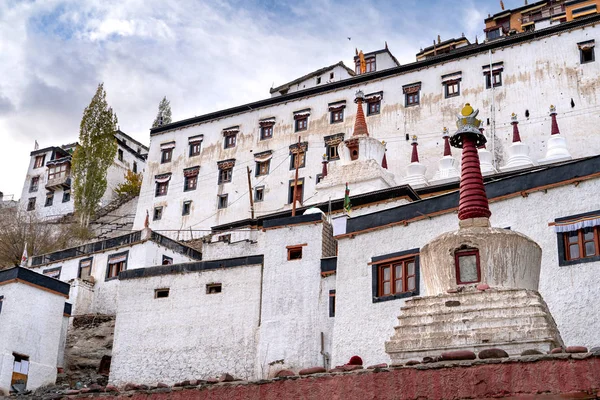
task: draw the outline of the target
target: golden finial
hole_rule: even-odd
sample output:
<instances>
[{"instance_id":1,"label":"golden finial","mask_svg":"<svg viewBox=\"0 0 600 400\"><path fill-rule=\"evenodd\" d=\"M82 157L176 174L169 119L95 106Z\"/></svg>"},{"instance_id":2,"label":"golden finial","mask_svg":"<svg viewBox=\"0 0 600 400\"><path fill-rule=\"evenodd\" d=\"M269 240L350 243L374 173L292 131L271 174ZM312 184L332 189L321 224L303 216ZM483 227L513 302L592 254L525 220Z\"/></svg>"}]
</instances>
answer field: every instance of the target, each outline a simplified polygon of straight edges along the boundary
<instances>
[{"instance_id":1,"label":"golden finial","mask_svg":"<svg viewBox=\"0 0 600 400\"><path fill-rule=\"evenodd\" d=\"M466 117L472 114L474 110L469 103L466 103L464 107L461 112L462 115Z\"/></svg>"}]
</instances>

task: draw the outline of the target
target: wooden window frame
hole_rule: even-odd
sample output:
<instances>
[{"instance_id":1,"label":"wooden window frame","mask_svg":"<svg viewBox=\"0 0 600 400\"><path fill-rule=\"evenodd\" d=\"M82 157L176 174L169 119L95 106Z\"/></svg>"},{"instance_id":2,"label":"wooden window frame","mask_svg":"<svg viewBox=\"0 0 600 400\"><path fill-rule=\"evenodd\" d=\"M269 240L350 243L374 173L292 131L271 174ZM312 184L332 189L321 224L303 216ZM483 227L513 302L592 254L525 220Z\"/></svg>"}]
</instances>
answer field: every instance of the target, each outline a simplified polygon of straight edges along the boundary
<instances>
[{"instance_id":1,"label":"wooden window frame","mask_svg":"<svg viewBox=\"0 0 600 400\"><path fill-rule=\"evenodd\" d=\"M340 159L339 153L338 150L338 144L334 145L328 145L326 146L326 150L327 160L330 161L335 161Z\"/></svg>"},{"instance_id":2,"label":"wooden window frame","mask_svg":"<svg viewBox=\"0 0 600 400\"><path fill-rule=\"evenodd\" d=\"M456 250L454 254L455 260L455 265L456 281L458 285L472 284L481 282L481 275L480 256L479 249L473 248L469 248L463 249ZM476 262L477 278L475 281L469 281L463 282L460 278L460 267L459 258L462 256L470 256L475 254L476 258Z\"/></svg>"},{"instance_id":3,"label":"wooden window frame","mask_svg":"<svg viewBox=\"0 0 600 400\"><path fill-rule=\"evenodd\" d=\"M599 225L594 227L580 229L576 231L562 233L564 244L564 257L565 261L579 261L591 258L595 258L600 257L600 229ZM585 244L589 242L593 243L595 248L595 253L591 255L585 255ZM579 256L580 257L574 258L571 257L571 252L570 250L571 244L578 244ZM569 240L570 234L573 232L577 232L577 243L570 243ZM590 228L593 236L591 240L585 240L585 230Z\"/></svg>"},{"instance_id":4,"label":"wooden window frame","mask_svg":"<svg viewBox=\"0 0 600 400\"><path fill-rule=\"evenodd\" d=\"M50 181L56 179L61 178L69 173L69 169L66 163L61 163L63 164L60 164L49 167L48 172L48 181Z\"/></svg>"},{"instance_id":5,"label":"wooden window frame","mask_svg":"<svg viewBox=\"0 0 600 400\"><path fill-rule=\"evenodd\" d=\"M198 176L196 175L192 176L184 176L184 192L191 191L197 190L197 186Z\"/></svg>"},{"instance_id":6,"label":"wooden window frame","mask_svg":"<svg viewBox=\"0 0 600 400\"><path fill-rule=\"evenodd\" d=\"M264 140L271 139L273 136L273 125L268 125L264 126L261 126L260 129L260 140Z\"/></svg>"},{"instance_id":7,"label":"wooden window frame","mask_svg":"<svg viewBox=\"0 0 600 400\"><path fill-rule=\"evenodd\" d=\"M381 102L381 100L376 100L378 101L373 101L367 102L367 116L377 115L380 114ZM371 109L376 106L376 110Z\"/></svg>"},{"instance_id":8,"label":"wooden window frame","mask_svg":"<svg viewBox=\"0 0 600 400\"><path fill-rule=\"evenodd\" d=\"M416 285L416 264L414 273L411 275L408 274L408 264L412 263L415 264L415 260L414 257L408 256L408 257L391 262L378 265L378 274L379 278L378 291L378 297L384 297L388 296L401 295L408 292L414 292ZM390 293L383 293L384 282L389 282L385 280L383 271L388 268L390 271L390 280L389 278L390 288ZM415 288L411 289L409 287L409 278L415 278ZM402 275L400 278L396 276L396 267L401 267L402 271ZM401 280L402 291L396 291L396 283Z\"/></svg>"},{"instance_id":9,"label":"wooden window frame","mask_svg":"<svg viewBox=\"0 0 600 400\"><path fill-rule=\"evenodd\" d=\"M163 164L168 163L172 161L173 148L168 148L170 149L161 149L161 164Z\"/></svg>"},{"instance_id":10,"label":"wooden window frame","mask_svg":"<svg viewBox=\"0 0 600 400\"><path fill-rule=\"evenodd\" d=\"M265 176L269 174L270 170L270 163L271 159L264 161L256 161L256 169L255 176Z\"/></svg>"},{"instance_id":11,"label":"wooden window frame","mask_svg":"<svg viewBox=\"0 0 600 400\"><path fill-rule=\"evenodd\" d=\"M105 281L113 280L118 278L118 274L123 271L127 270L128 256L128 251L117 253L108 255L107 260L106 272L105 277ZM110 263L111 257L113 258L122 256L125 255L125 260L117 263ZM113 271L116 271L116 274L112 274Z\"/></svg>"},{"instance_id":12,"label":"wooden window frame","mask_svg":"<svg viewBox=\"0 0 600 400\"><path fill-rule=\"evenodd\" d=\"M417 91L413 93L406 93L405 96L405 107L410 107L420 105L420 90Z\"/></svg>"},{"instance_id":13,"label":"wooden window frame","mask_svg":"<svg viewBox=\"0 0 600 400\"><path fill-rule=\"evenodd\" d=\"M35 169L43 167L45 164L45 159L46 155L45 154L43 155L39 155L35 157L34 164L33 168Z\"/></svg>"},{"instance_id":14,"label":"wooden window frame","mask_svg":"<svg viewBox=\"0 0 600 400\"><path fill-rule=\"evenodd\" d=\"M307 151L302 151L304 152L300 152L292 153L290 155L290 170L295 170L296 167L295 162L297 155L301 153L302 157L300 165L298 165L298 168L304 168L306 164L306 155Z\"/></svg>"},{"instance_id":15,"label":"wooden window frame","mask_svg":"<svg viewBox=\"0 0 600 400\"><path fill-rule=\"evenodd\" d=\"M332 111L330 113L330 124L334 124L343 122L344 120L344 108L341 108L343 109Z\"/></svg>"},{"instance_id":16,"label":"wooden window frame","mask_svg":"<svg viewBox=\"0 0 600 400\"><path fill-rule=\"evenodd\" d=\"M303 177L298 179L298 183L299 189L301 192L299 198L300 196L300 203L304 203L304 186L305 178ZM293 196L294 186L293 187L294 180L292 179L293 180L289 180L288 187L289 192L288 193L288 203L286 204L292 204L293 200Z\"/></svg>"},{"instance_id":17,"label":"wooden window frame","mask_svg":"<svg viewBox=\"0 0 600 400\"><path fill-rule=\"evenodd\" d=\"M392 300L406 298L419 295L420 289L420 258L419 253L420 249L416 248L399 252L373 257L371 262L367 264L372 267L372 302L375 303ZM395 290L395 283L393 274L395 269L394 266L402 262L403 274L403 290L406 289L406 291L383 295L383 275L381 271L386 267L390 267L390 289ZM408 275L408 262L414 261L414 275ZM408 278L414 277L415 286L413 290L408 290ZM391 287L391 283L394 283L394 288Z\"/></svg>"},{"instance_id":18,"label":"wooden window frame","mask_svg":"<svg viewBox=\"0 0 600 400\"><path fill-rule=\"evenodd\" d=\"M295 132L306 131L308 127L308 116L304 117L303 117L295 119L295 125L294 123L295 128Z\"/></svg>"},{"instance_id":19,"label":"wooden window frame","mask_svg":"<svg viewBox=\"0 0 600 400\"><path fill-rule=\"evenodd\" d=\"M155 193L155 197L158 197L167 195L168 191L169 181L165 181L167 182L156 182Z\"/></svg>"},{"instance_id":20,"label":"wooden window frame","mask_svg":"<svg viewBox=\"0 0 600 400\"><path fill-rule=\"evenodd\" d=\"M460 96L460 80L452 80L454 81L449 81L444 83L444 90L445 98L451 98ZM456 90L454 93L450 93L449 90L451 86L456 86Z\"/></svg>"},{"instance_id":21,"label":"wooden window frame","mask_svg":"<svg viewBox=\"0 0 600 400\"><path fill-rule=\"evenodd\" d=\"M287 261L292 261L301 260L303 256L303 247L307 246L307 243L303 243L305 244L302 244L286 246L287 254ZM292 258L293 254L297 254L300 256L298 257Z\"/></svg>"},{"instance_id":22,"label":"wooden window frame","mask_svg":"<svg viewBox=\"0 0 600 400\"><path fill-rule=\"evenodd\" d=\"M189 143L189 157L199 156L201 152L201 147L202 141L199 141L195 142Z\"/></svg>"},{"instance_id":23,"label":"wooden window frame","mask_svg":"<svg viewBox=\"0 0 600 400\"><path fill-rule=\"evenodd\" d=\"M232 181L233 170L232 166L231 168L227 168L221 169L219 171L218 180L218 184L228 183Z\"/></svg>"},{"instance_id":24,"label":"wooden window frame","mask_svg":"<svg viewBox=\"0 0 600 400\"><path fill-rule=\"evenodd\" d=\"M78 270L78 276L77 274L78 279L84 279L86 278L82 278L82 272L83 268L88 268L88 267L82 267L82 264L85 262L89 261L90 263L89 267L89 271L88 277L92 277L92 271L93 261L93 257L90 257L82 259L79 261Z\"/></svg>"},{"instance_id":25,"label":"wooden window frame","mask_svg":"<svg viewBox=\"0 0 600 400\"><path fill-rule=\"evenodd\" d=\"M227 149L233 148L236 147L237 141L236 136L238 135L236 134L229 134L224 136L224 148Z\"/></svg>"},{"instance_id":26,"label":"wooden window frame","mask_svg":"<svg viewBox=\"0 0 600 400\"><path fill-rule=\"evenodd\" d=\"M502 74L503 70L501 68L500 70L496 70L491 72L492 79L497 76L498 78L498 82L494 82L494 87L501 87L502 85ZM485 75L486 85L486 89L491 89L490 73L486 71Z\"/></svg>"}]
</instances>

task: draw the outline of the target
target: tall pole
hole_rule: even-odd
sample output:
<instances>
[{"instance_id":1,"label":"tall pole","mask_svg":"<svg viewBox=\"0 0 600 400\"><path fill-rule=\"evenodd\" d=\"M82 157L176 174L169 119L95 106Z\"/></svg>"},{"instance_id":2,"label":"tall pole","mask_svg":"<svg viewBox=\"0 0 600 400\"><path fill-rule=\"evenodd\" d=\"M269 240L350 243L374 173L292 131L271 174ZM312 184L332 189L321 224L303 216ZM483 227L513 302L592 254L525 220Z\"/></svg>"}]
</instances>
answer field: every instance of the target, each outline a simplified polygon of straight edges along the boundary
<instances>
[{"instance_id":1,"label":"tall pole","mask_svg":"<svg viewBox=\"0 0 600 400\"><path fill-rule=\"evenodd\" d=\"M495 149L495 89L493 77L493 67L492 52L490 48L489 53L489 60L490 76L489 74L490 81L492 98L491 103L491 150L493 157L492 161L495 169L497 165Z\"/></svg>"},{"instance_id":2,"label":"tall pole","mask_svg":"<svg viewBox=\"0 0 600 400\"><path fill-rule=\"evenodd\" d=\"M296 150L295 157L295 174L294 183L292 212L292 216L293 218L296 214L296 207L297 191L299 167L299 160L301 152L301 138L299 135L298 140L298 146Z\"/></svg>"},{"instance_id":3,"label":"tall pole","mask_svg":"<svg viewBox=\"0 0 600 400\"><path fill-rule=\"evenodd\" d=\"M255 218L254 209L254 203L252 190L251 181L251 171L248 165L247 168L247 174L249 191L249 195L251 214L251 218L253 219Z\"/></svg>"}]
</instances>

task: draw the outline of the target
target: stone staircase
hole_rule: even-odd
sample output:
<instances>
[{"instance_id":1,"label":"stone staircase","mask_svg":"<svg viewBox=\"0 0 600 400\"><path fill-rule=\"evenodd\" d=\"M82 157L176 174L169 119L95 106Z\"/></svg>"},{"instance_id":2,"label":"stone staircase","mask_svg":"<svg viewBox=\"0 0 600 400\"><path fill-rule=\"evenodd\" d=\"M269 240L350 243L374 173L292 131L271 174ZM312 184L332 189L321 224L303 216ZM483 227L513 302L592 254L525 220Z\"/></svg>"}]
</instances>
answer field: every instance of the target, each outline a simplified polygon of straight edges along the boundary
<instances>
[{"instance_id":1,"label":"stone staircase","mask_svg":"<svg viewBox=\"0 0 600 400\"><path fill-rule=\"evenodd\" d=\"M558 331L546 304L538 292L524 289L483 290L424 297L419 297L408 300L402 308L394 335L386 344L386 351L394 362L402 362L410 359L441 355L442 351L465 350L477 351L484 348L501 347L511 355L519 355L524 349L535 349L546 351L563 344Z\"/></svg>"}]
</instances>

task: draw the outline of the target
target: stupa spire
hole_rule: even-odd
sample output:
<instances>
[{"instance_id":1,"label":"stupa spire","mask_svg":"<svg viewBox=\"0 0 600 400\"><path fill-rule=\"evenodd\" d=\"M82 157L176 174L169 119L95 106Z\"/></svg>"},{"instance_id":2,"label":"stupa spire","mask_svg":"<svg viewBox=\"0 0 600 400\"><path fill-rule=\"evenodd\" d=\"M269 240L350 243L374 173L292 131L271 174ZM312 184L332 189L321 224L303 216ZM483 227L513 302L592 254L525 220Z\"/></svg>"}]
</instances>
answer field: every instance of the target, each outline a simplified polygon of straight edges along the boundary
<instances>
[{"instance_id":1,"label":"stupa spire","mask_svg":"<svg viewBox=\"0 0 600 400\"><path fill-rule=\"evenodd\" d=\"M357 103L357 109L354 127L353 136L357 136L364 135L369 136L368 130L363 109L362 104L364 100L364 93L359 90L356 94L355 103Z\"/></svg>"},{"instance_id":2,"label":"stupa spire","mask_svg":"<svg viewBox=\"0 0 600 400\"><path fill-rule=\"evenodd\" d=\"M551 126L551 135L555 135L560 134L559 127L558 127L556 115L557 115L556 109L554 105L550 106Z\"/></svg>"},{"instance_id":3,"label":"stupa spire","mask_svg":"<svg viewBox=\"0 0 600 400\"><path fill-rule=\"evenodd\" d=\"M452 156L451 152L451 148L449 142L450 135L447 127L444 127L443 129L443 133L442 137L444 140L444 151L443 156Z\"/></svg>"},{"instance_id":4,"label":"stupa spire","mask_svg":"<svg viewBox=\"0 0 600 400\"><path fill-rule=\"evenodd\" d=\"M513 113L512 112L511 119L511 123L513 127L513 136L512 141L513 143L517 142L521 142L520 133L519 134L517 114Z\"/></svg>"},{"instance_id":5,"label":"stupa spire","mask_svg":"<svg viewBox=\"0 0 600 400\"><path fill-rule=\"evenodd\" d=\"M413 134L411 146L412 145L411 163L417 163L419 162L418 151L417 146L418 148L417 136Z\"/></svg>"},{"instance_id":6,"label":"stupa spire","mask_svg":"<svg viewBox=\"0 0 600 400\"><path fill-rule=\"evenodd\" d=\"M476 118L479 111L472 108L467 102L458 117L457 126L458 130L450 139L451 145L458 148L462 148L462 167L460 185L460 195L458 216L459 220L463 220L473 218L489 218L491 215L483 181L477 147L485 143L487 138L478 130L482 122Z\"/></svg>"}]
</instances>

